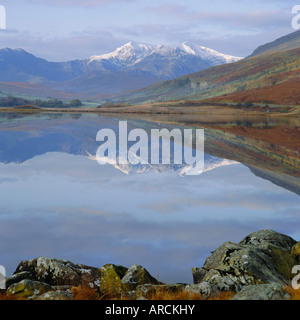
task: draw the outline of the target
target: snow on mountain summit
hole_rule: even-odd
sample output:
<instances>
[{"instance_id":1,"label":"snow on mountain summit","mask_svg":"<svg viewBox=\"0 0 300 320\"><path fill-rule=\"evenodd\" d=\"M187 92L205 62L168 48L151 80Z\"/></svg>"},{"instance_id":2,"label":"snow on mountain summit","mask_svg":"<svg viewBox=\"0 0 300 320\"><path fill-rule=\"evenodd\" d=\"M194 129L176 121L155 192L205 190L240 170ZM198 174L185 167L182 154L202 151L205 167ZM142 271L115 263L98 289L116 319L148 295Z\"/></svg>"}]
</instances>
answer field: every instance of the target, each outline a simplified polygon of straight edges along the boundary
<instances>
[{"instance_id":1,"label":"snow on mountain summit","mask_svg":"<svg viewBox=\"0 0 300 320\"><path fill-rule=\"evenodd\" d=\"M158 45L154 48L152 53L157 53L165 55L169 55L173 53L174 51L175 50L165 45L161 44L159 45Z\"/></svg>"},{"instance_id":2,"label":"snow on mountain summit","mask_svg":"<svg viewBox=\"0 0 300 320\"><path fill-rule=\"evenodd\" d=\"M205 60L213 65L218 65L228 63L232 63L240 60L243 58L224 54L209 48L197 45L193 45L188 43L189 42L183 42L179 47L179 48L187 53L197 56L199 56L204 60Z\"/></svg>"},{"instance_id":3,"label":"snow on mountain summit","mask_svg":"<svg viewBox=\"0 0 300 320\"><path fill-rule=\"evenodd\" d=\"M117 66L122 68L126 67L130 67L136 64L141 61L145 58L154 53L168 57L176 56L179 54L184 55L191 55L199 57L205 61L212 66L228 63L236 62L242 58L224 54L208 48L202 46L189 44L187 41L183 43L175 49L162 44L155 46L144 44L138 43L131 41L118 48L114 51L110 53L99 55L95 55L90 57L88 63L89 64L93 62L100 62L105 60L110 62Z\"/></svg>"},{"instance_id":4,"label":"snow on mountain summit","mask_svg":"<svg viewBox=\"0 0 300 320\"><path fill-rule=\"evenodd\" d=\"M147 56L153 51L153 47L149 45L143 44L138 44L132 41L131 41L118 48L114 51L110 53L101 55L97 55L90 57L90 62L104 60L108 60L119 66L124 67L128 67L133 65L137 63Z\"/></svg>"}]
</instances>

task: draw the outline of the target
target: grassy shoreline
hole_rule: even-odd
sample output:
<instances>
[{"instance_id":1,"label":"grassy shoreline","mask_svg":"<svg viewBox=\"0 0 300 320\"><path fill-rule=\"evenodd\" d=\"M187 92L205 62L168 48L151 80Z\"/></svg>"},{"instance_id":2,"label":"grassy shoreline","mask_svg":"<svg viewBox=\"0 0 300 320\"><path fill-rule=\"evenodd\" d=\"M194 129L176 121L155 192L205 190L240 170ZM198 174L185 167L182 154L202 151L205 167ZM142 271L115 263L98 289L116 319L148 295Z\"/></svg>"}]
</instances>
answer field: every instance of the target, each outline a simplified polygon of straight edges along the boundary
<instances>
[{"instance_id":1,"label":"grassy shoreline","mask_svg":"<svg viewBox=\"0 0 300 320\"><path fill-rule=\"evenodd\" d=\"M107 114L137 114L141 115L145 114L150 115L157 115L161 114L170 115L228 115L259 116L284 117L300 117L300 106L263 106L242 107L232 106L197 105L183 105L179 103L172 103L161 103L126 106L105 106L97 108L85 108L81 107L77 108L40 108L33 106L7 107L0 107L0 112L21 113L84 113Z\"/></svg>"}]
</instances>

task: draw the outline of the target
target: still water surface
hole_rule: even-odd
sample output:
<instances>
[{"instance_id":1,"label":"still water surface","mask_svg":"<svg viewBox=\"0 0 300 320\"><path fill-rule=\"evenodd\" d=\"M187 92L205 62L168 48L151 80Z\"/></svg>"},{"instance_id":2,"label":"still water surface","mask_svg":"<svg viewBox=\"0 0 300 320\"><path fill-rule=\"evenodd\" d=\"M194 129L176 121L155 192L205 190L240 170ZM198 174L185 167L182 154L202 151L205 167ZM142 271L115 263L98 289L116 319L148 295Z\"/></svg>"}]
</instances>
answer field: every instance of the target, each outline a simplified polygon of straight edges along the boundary
<instances>
[{"instance_id":1,"label":"still water surface","mask_svg":"<svg viewBox=\"0 0 300 320\"><path fill-rule=\"evenodd\" d=\"M134 264L141 264L154 276L165 282L192 282L191 267L201 267L210 252L226 241L238 242L251 232L263 229L271 229L290 235L299 241L300 201L298 190L299 180L297 176L284 174L284 183L273 179L253 173L253 168L236 160L234 156L225 160L219 156L206 153L206 168L203 174L196 176L182 176L175 167L122 168L109 165L99 165L93 158L99 145L96 141L96 134L100 128L111 128L117 131L119 118L87 115L66 115L20 116L2 114L0 118L0 264L5 266L8 274L12 274L21 260L35 258L39 256L52 257L98 267L108 263L120 264L128 267ZM128 121L130 127L154 128L163 126L156 123L136 119ZM214 147L220 137L219 133L212 141Z\"/></svg>"}]
</instances>

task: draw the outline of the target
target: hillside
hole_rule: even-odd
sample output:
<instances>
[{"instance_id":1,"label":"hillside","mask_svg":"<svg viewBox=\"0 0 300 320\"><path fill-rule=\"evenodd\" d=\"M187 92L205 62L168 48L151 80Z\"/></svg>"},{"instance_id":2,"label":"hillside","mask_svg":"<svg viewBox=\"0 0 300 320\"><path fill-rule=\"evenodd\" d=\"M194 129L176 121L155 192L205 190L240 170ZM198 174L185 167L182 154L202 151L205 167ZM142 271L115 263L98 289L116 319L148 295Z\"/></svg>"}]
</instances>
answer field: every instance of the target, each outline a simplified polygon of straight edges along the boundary
<instances>
[{"instance_id":1,"label":"hillside","mask_svg":"<svg viewBox=\"0 0 300 320\"><path fill-rule=\"evenodd\" d=\"M205 100L204 101L210 102L233 103L240 103L240 104L253 102L265 104L288 105L300 105L300 76L277 84L243 91L224 95Z\"/></svg>"},{"instance_id":2,"label":"hillside","mask_svg":"<svg viewBox=\"0 0 300 320\"><path fill-rule=\"evenodd\" d=\"M189 100L201 100L231 94L237 95L234 101L238 101L239 95L246 94L250 90L256 90L264 88L268 88L264 95L261 90L259 98L255 94L250 98L254 102L260 102L263 100L271 104L283 100L288 104L298 104L298 94L296 89L299 82L297 78L300 76L300 47L296 49L254 57L229 64L214 67L173 80L161 82L154 85L127 95L123 95L120 99L121 100L133 103L138 103L156 101L178 100L182 99ZM287 92L284 97L279 97L273 94L272 86L276 86L284 90L284 82L289 81L295 89L296 96L288 96Z\"/></svg>"},{"instance_id":3,"label":"hillside","mask_svg":"<svg viewBox=\"0 0 300 320\"><path fill-rule=\"evenodd\" d=\"M2 71L0 77L0 90L7 92L26 94L37 96L61 98L78 98L86 100L103 101L111 100L115 103L125 102L131 104L149 103L176 100L199 100L210 103L253 103L267 105L299 105L300 51L300 31L295 32L259 47L246 59L226 55L201 46L185 42L176 48L171 48L164 45L153 46L130 42L108 54L92 56L88 59L54 63L35 57L21 49L14 50L10 49L0 50L0 66Z\"/></svg>"},{"instance_id":4,"label":"hillside","mask_svg":"<svg viewBox=\"0 0 300 320\"><path fill-rule=\"evenodd\" d=\"M41 84L36 84L21 82L8 82L0 81L0 90L3 94L6 93L11 93L19 95L26 95L40 97L54 97L58 99L64 99L69 100L67 99L81 98L81 95L74 93L64 92L60 90L58 90L52 89L45 85Z\"/></svg>"},{"instance_id":5,"label":"hillside","mask_svg":"<svg viewBox=\"0 0 300 320\"><path fill-rule=\"evenodd\" d=\"M251 57L265 54L276 53L297 48L300 47L300 30L279 38L274 41L268 43L260 46L256 49L254 51L249 57Z\"/></svg>"}]
</instances>

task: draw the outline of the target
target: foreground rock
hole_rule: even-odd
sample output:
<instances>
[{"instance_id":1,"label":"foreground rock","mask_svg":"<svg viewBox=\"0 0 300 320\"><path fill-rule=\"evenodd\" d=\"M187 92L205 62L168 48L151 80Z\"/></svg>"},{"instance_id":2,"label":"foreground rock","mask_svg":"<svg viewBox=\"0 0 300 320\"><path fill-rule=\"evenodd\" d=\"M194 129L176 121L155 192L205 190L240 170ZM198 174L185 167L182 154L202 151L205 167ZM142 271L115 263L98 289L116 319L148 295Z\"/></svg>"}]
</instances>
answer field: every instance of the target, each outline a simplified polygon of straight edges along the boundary
<instances>
[{"instance_id":1,"label":"foreground rock","mask_svg":"<svg viewBox=\"0 0 300 320\"><path fill-rule=\"evenodd\" d=\"M121 281L122 285L128 290L135 290L138 285L142 285L149 284L157 285L161 284L158 280L151 276L151 275L146 269L139 265L134 265L129 268L124 276Z\"/></svg>"},{"instance_id":2,"label":"foreground rock","mask_svg":"<svg viewBox=\"0 0 300 320\"><path fill-rule=\"evenodd\" d=\"M28 298L32 296L37 296L53 290L53 288L48 284L41 282L29 280L23 280L19 282L14 284L13 284L8 288L7 293L9 295L13 295L19 298Z\"/></svg>"},{"instance_id":3,"label":"foreground rock","mask_svg":"<svg viewBox=\"0 0 300 320\"><path fill-rule=\"evenodd\" d=\"M291 270L297 263L295 256L291 255L292 248L297 242L289 237L271 230L263 230L251 234L245 238L238 244L226 242L213 252L211 256L207 258L202 268L193 268L193 272L194 284L199 284L198 288L200 293L204 295L217 295L221 292L226 291L240 292L242 290L247 290L249 297L251 291L251 296L255 299L265 298L269 295L260 294L256 289L265 287L253 287L245 289L246 286L276 283L281 287L288 286L290 279L290 274ZM195 287L190 288L195 291Z\"/></svg>"},{"instance_id":4,"label":"foreground rock","mask_svg":"<svg viewBox=\"0 0 300 320\"><path fill-rule=\"evenodd\" d=\"M292 248L292 253L291 251L292 256L296 259L297 263L300 263L300 242L296 243Z\"/></svg>"},{"instance_id":5,"label":"foreground rock","mask_svg":"<svg viewBox=\"0 0 300 320\"><path fill-rule=\"evenodd\" d=\"M48 292L41 295L35 295L29 298L31 300L57 300L61 301L66 300L72 300L73 298L72 293L69 291L55 290L57 291L48 291Z\"/></svg>"},{"instance_id":6,"label":"foreground rock","mask_svg":"<svg viewBox=\"0 0 300 320\"><path fill-rule=\"evenodd\" d=\"M122 291L121 280L125 275L128 269L122 266L118 266L113 264L107 264L101 268L101 287L100 291L102 296L111 296L121 297Z\"/></svg>"},{"instance_id":7,"label":"foreground rock","mask_svg":"<svg viewBox=\"0 0 300 320\"><path fill-rule=\"evenodd\" d=\"M142 285L148 284L155 285L161 284L158 280L151 276L151 275L146 269L139 265L133 265L128 269L124 267L111 264L107 264L101 268L101 281L100 290L102 295L117 297L122 297L126 296L130 298L131 297L136 295L135 290L137 286Z\"/></svg>"},{"instance_id":8,"label":"foreground rock","mask_svg":"<svg viewBox=\"0 0 300 320\"><path fill-rule=\"evenodd\" d=\"M26 271L22 272L15 273L12 277L6 279L6 286L7 288L11 286L12 284L20 282L23 280L33 280L33 277L30 272Z\"/></svg>"},{"instance_id":9,"label":"foreground rock","mask_svg":"<svg viewBox=\"0 0 300 320\"><path fill-rule=\"evenodd\" d=\"M30 276L30 279L46 283L52 286L59 285L72 285L77 286L81 284L86 284L92 287L96 287L96 288L100 286L101 271L100 269L80 264L75 264L69 261L65 260L61 260L49 258L40 257L33 260L25 261L21 261L17 268L15 272L15 278L19 274L26 272L26 274ZM12 277L9 281L13 281Z\"/></svg>"},{"instance_id":10,"label":"foreground rock","mask_svg":"<svg viewBox=\"0 0 300 320\"><path fill-rule=\"evenodd\" d=\"M6 279L7 295L18 298L34 300L73 300L78 292L80 297L95 299L172 299L209 299L217 297L221 294L235 300L283 300L290 299L289 294L283 289L290 284L290 276L292 268L300 262L300 243L289 237L271 230L264 230L252 233L246 237L239 243L226 242L214 251L206 260L202 268L192 268L194 284L163 284L153 277L146 269L139 265L134 265L129 268L112 264L107 264L100 268L92 267L80 264L75 264L69 261L41 257L27 261L22 261L18 266L13 276Z\"/></svg>"},{"instance_id":11,"label":"foreground rock","mask_svg":"<svg viewBox=\"0 0 300 320\"><path fill-rule=\"evenodd\" d=\"M136 298L135 288L139 285L149 284L156 285L162 284L157 280L143 267L138 265L134 265L129 268L112 264L107 264L100 268L92 267L80 264L75 264L69 261L40 257L35 259L26 261L21 261L12 277L6 279L7 289L7 295L34 300L69 300L73 299L71 287L87 287L97 292L97 297L102 299L117 298Z\"/></svg>"},{"instance_id":12,"label":"foreground rock","mask_svg":"<svg viewBox=\"0 0 300 320\"><path fill-rule=\"evenodd\" d=\"M250 285L246 286L231 299L232 300L289 300L290 298L289 294L288 293L284 291L280 285L276 283L271 283L273 284L264 284Z\"/></svg>"}]
</instances>

